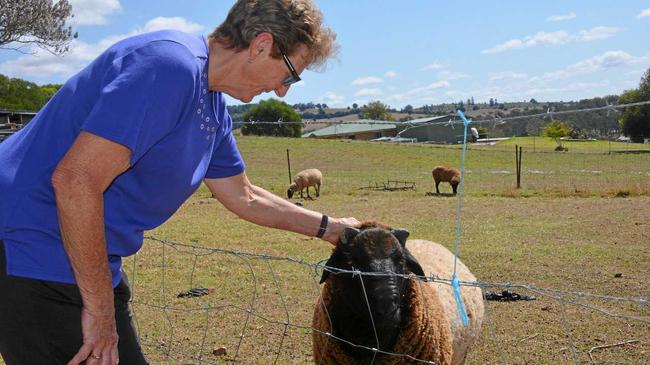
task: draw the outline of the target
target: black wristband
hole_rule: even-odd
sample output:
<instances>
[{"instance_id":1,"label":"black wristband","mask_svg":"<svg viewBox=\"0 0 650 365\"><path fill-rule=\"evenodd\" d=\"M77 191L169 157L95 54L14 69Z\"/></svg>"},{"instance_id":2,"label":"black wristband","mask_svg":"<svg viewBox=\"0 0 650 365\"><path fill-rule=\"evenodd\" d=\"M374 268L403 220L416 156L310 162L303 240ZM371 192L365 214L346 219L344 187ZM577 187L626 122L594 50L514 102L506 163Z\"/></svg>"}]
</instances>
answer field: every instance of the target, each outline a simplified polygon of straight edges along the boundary
<instances>
[{"instance_id":1,"label":"black wristband","mask_svg":"<svg viewBox=\"0 0 650 365\"><path fill-rule=\"evenodd\" d=\"M323 214L322 218L318 232L315 237L319 238L323 238L324 235L326 231L328 223L328 216L324 214Z\"/></svg>"}]
</instances>

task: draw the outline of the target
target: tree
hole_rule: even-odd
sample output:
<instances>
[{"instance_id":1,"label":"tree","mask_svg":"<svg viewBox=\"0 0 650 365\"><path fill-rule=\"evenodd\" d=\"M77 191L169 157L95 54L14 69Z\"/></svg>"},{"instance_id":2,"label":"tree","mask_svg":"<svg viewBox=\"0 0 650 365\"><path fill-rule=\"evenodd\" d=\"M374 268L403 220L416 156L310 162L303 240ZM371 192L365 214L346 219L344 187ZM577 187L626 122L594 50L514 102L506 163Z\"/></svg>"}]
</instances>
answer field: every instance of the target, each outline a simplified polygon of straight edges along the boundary
<instances>
[{"instance_id":1,"label":"tree","mask_svg":"<svg viewBox=\"0 0 650 365\"><path fill-rule=\"evenodd\" d=\"M368 103L363 110L362 115L364 119L393 121L392 115L389 111L390 107L387 105L379 101L373 101Z\"/></svg>"},{"instance_id":2,"label":"tree","mask_svg":"<svg viewBox=\"0 0 650 365\"><path fill-rule=\"evenodd\" d=\"M356 110L358 108L358 104L357 103L353 103L352 108Z\"/></svg>"},{"instance_id":3,"label":"tree","mask_svg":"<svg viewBox=\"0 0 650 365\"><path fill-rule=\"evenodd\" d=\"M258 135L293 137L300 137L303 125L300 115L289 105L284 102L274 99L270 99L261 102L243 114L243 118L246 123L242 128L242 134L247 135L251 134Z\"/></svg>"},{"instance_id":4,"label":"tree","mask_svg":"<svg viewBox=\"0 0 650 365\"><path fill-rule=\"evenodd\" d=\"M403 112L410 114L412 114L414 110L413 106L409 104L407 105L403 108Z\"/></svg>"},{"instance_id":5,"label":"tree","mask_svg":"<svg viewBox=\"0 0 650 365\"><path fill-rule=\"evenodd\" d=\"M51 84L40 86L34 83L17 78L8 78L0 73L0 109L24 110L37 111L57 92L61 85L55 85Z\"/></svg>"},{"instance_id":6,"label":"tree","mask_svg":"<svg viewBox=\"0 0 650 365\"><path fill-rule=\"evenodd\" d=\"M72 38L77 38L77 32L73 34L71 26L67 25L67 21L73 17L72 8L68 0L53 1L49 0L0 0L0 49L11 49L19 51L27 45L32 44L55 54L61 54L67 51Z\"/></svg>"},{"instance_id":7,"label":"tree","mask_svg":"<svg viewBox=\"0 0 650 365\"><path fill-rule=\"evenodd\" d=\"M558 146L555 150L565 150L561 142L561 138L567 136L571 131L571 127L564 122L560 121L554 121L547 124L544 128L544 136L551 138L556 142Z\"/></svg>"},{"instance_id":8,"label":"tree","mask_svg":"<svg viewBox=\"0 0 650 365\"><path fill-rule=\"evenodd\" d=\"M622 114L619 122L624 135L629 136L632 142L643 142L643 138L650 138L650 105L643 105L625 108ZM619 97L619 104L625 104L650 100L650 69L648 69L642 78L640 83L639 88L626 91Z\"/></svg>"}]
</instances>

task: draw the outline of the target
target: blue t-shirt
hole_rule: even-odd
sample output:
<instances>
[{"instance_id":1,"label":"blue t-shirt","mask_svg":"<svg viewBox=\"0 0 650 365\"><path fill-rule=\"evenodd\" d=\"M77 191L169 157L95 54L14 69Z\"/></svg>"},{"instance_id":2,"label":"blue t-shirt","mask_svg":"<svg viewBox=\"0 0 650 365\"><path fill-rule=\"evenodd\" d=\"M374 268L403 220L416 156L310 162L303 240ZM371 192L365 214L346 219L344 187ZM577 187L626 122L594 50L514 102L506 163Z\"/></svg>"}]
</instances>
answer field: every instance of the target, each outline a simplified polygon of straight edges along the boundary
<instances>
[{"instance_id":1,"label":"blue t-shirt","mask_svg":"<svg viewBox=\"0 0 650 365\"><path fill-rule=\"evenodd\" d=\"M70 79L24 128L0 144L0 240L4 240L7 263L7 274L17 276L75 284L74 276L62 243L51 176L55 168L81 131L89 132L128 147L132 152L129 169L114 180L104 194L104 219L109 260L114 287L120 281L121 258L136 253L142 245L144 231L158 226L168 219L199 186L203 179L234 176L244 171L244 165L231 131L232 123L222 94L210 92L207 85L208 47L204 37L173 31L160 31L126 39L109 48L88 66Z\"/></svg>"}]
</instances>

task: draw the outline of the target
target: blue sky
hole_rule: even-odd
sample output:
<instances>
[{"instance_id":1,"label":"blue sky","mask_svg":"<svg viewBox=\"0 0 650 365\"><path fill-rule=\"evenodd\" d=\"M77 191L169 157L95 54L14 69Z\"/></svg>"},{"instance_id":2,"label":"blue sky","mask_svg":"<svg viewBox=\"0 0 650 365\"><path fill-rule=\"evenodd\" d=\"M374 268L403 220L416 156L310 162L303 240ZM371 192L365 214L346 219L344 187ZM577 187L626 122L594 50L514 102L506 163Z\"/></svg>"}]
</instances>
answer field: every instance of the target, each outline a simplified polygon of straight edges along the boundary
<instances>
[{"instance_id":1,"label":"blue sky","mask_svg":"<svg viewBox=\"0 0 650 365\"><path fill-rule=\"evenodd\" d=\"M491 1L375 0L316 0L325 15L325 22L337 32L341 51L322 74L305 70L302 82L293 86L283 100L291 104L302 102L326 103L331 107L342 107L378 100L397 108L458 101L473 97L478 102L496 98L502 102L535 99L542 101L575 100L618 93L637 86L642 75L650 66L650 0L622 1L586 0ZM234 0L69 0L73 5L75 28L80 34L67 55L56 57L44 52L28 55L8 50L0 50L0 73L39 83L61 83L88 63L109 45L126 36L166 28L173 28L199 34L207 34L224 19ZM276 94L265 94L253 100L268 99Z\"/></svg>"}]
</instances>

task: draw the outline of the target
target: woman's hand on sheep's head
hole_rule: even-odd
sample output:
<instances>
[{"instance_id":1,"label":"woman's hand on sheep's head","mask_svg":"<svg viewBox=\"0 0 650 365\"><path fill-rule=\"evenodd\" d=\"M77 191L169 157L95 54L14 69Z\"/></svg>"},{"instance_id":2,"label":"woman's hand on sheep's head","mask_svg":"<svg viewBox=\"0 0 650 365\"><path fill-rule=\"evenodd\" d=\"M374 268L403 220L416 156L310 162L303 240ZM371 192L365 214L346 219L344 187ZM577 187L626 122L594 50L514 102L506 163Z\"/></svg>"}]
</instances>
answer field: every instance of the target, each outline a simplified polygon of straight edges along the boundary
<instances>
[{"instance_id":1,"label":"woman's hand on sheep's head","mask_svg":"<svg viewBox=\"0 0 650 365\"><path fill-rule=\"evenodd\" d=\"M322 239L331 243L336 246L339 243L341 235L346 227L360 227L360 222L356 218L352 217L346 217L344 218L330 218L329 221L328 226Z\"/></svg>"}]
</instances>

